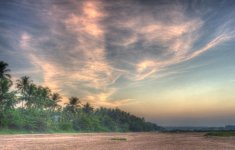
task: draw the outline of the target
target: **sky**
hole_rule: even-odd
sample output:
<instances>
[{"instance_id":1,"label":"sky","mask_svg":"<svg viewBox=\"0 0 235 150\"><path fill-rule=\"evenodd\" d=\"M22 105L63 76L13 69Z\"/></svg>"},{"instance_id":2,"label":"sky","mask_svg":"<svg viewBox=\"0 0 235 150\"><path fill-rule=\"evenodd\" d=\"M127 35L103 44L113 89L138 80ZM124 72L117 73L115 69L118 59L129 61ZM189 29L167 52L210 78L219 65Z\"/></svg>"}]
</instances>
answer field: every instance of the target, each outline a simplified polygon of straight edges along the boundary
<instances>
[{"instance_id":1,"label":"sky","mask_svg":"<svg viewBox=\"0 0 235 150\"><path fill-rule=\"evenodd\" d=\"M13 81L25 75L30 76L35 83L51 88L53 92L58 92L62 94L64 103L71 96L78 96L82 102L88 102L97 107L101 106L115 108L117 107L163 126L221 126L229 124L235 124L235 27L235 1L230 0L118 0L0 0L0 60L8 62L11 72Z\"/></svg>"}]
</instances>

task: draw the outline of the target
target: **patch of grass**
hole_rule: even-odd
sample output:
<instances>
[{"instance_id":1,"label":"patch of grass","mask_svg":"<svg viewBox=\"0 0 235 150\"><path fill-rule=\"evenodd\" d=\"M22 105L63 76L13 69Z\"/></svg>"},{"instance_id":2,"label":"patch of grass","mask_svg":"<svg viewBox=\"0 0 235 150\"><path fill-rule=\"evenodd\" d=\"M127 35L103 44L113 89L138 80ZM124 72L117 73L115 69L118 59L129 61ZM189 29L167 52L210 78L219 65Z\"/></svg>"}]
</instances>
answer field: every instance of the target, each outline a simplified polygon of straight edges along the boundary
<instances>
[{"instance_id":1,"label":"patch of grass","mask_svg":"<svg viewBox=\"0 0 235 150\"><path fill-rule=\"evenodd\" d=\"M111 138L111 140L120 141L127 141L127 139L126 138L114 137L116 138Z\"/></svg>"},{"instance_id":2,"label":"patch of grass","mask_svg":"<svg viewBox=\"0 0 235 150\"><path fill-rule=\"evenodd\" d=\"M0 129L0 135L15 134L46 134L61 133L79 133L79 132L72 130L65 131L63 130L49 130L41 132L39 131L22 130L17 130L4 128L2 129Z\"/></svg>"},{"instance_id":3,"label":"patch of grass","mask_svg":"<svg viewBox=\"0 0 235 150\"><path fill-rule=\"evenodd\" d=\"M3 134L29 134L32 132L23 130L18 130L4 129L0 129L0 135Z\"/></svg>"},{"instance_id":4,"label":"patch of grass","mask_svg":"<svg viewBox=\"0 0 235 150\"><path fill-rule=\"evenodd\" d=\"M219 131L215 132L209 132L204 135L206 136L213 136L226 137L235 136L235 131Z\"/></svg>"}]
</instances>

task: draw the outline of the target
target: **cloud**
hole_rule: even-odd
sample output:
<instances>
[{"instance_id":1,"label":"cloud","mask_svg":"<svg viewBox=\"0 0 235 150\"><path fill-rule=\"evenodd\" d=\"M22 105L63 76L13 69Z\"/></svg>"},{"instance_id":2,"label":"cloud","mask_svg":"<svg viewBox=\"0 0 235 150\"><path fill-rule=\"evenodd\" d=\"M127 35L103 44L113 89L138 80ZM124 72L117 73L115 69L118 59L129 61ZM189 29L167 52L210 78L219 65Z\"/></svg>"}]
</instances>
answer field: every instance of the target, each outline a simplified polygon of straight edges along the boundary
<instances>
[{"instance_id":1,"label":"cloud","mask_svg":"<svg viewBox=\"0 0 235 150\"><path fill-rule=\"evenodd\" d=\"M70 32L74 33L75 38L77 38L77 45L75 45L77 53L83 57L83 61L77 62L84 65L77 69L79 70L72 75L72 79L86 82L87 86L91 87L100 88L104 88L110 84L112 84L117 79L121 72L116 71L109 63L106 59L106 53L104 39L104 35L103 31L102 26L99 22L105 15L100 8L101 3L94 1L84 1L82 10L82 14L77 15L73 14L69 14L69 18L66 18L65 23L66 29Z\"/></svg>"},{"instance_id":2,"label":"cloud","mask_svg":"<svg viewBox=\"0 0 235 150\"><path fill-rule=\"evenodd\" d=\"M53 6L50 13L56 14L50 22L47 15L45 19L49 25L46 35L42 34L31 34L26 32L26 31L21 34L19 44L22 50L27 56L30 62L39 70L43 73L43 85L49 87L54 91L59 91L63 92L65 96L72 96L71 91L75 91L70 88L79 90L81 95L77 95L83 99L90 99L94 97L104 104L108 103L108 99L107 91L109 91L108 87L115 83L118 78L122 74L121 70L113 68L106 59L106 53L102 25L98 22L105 16L99 8L101 3L94 1L84 1L81 6L74 2L74 6L82 13L71 12L69 11L63 15L62 6ZM88 90L92 88L92 92L96 91L96 95ZM62 23L57 21L63 18ZM63 87L68 87L71 89L66 89ZM56 46L52 48L50 45ZM65 42L62 40L68 40Z\"/></svg>"},{"instance_id":3,"label":"cloud","mask_svg":"<svg viewBox=\"0 0 235 150\"><path fill-rule=\"evenodd\" d=\"M43 58L39 56L38 55L36 49L31 43L35 42L36 39L26 32L24 32L20 37L20 43L19 41L20 46L25 54L27 54L27 57L30 61L35 67L35 70L37 70L41 72L43 72L43 85L51 88L55 91L61 90L59 88L60 83L55 80L53 80L58 73L62 73L54 65L47 61Z\"/></svg>"},{"instance_id":4,"label":"cloud","mask_svg":"<svg viewBox=\"0 0 235 150\"><path fill-rule=\"evenodd\" d=\"M125 5L127 7L121 7L120 9L113 9L116 7L112 5L111 14L106 21L106 37L108 50L110 49L108 57L113 63L115 67L125 70L127 73L123 75L132 81L138 81L148 79L157 76L161 76L162 70L166 70L170 66L178 64L192 59L218 45L230 40L232 37L229 32L231 32L228 21L221 23L217 29L217 33L208 40L209 41L200 47L202 48L196 48L198 41L202 41L204 27L209 23L202 18L205 16L199 16L197 15L191 16L187 14L187 7L184 5L174 3L170 4L169 3L156 6L155 5L151 6L140 5L139 3L132 3L132 1L128 1ZM121 1L117 7L119 8Z\"/></svg>"},{"instance_id":5,"label":"cloud","mask_svg":"<svg viewBox=\"0 0 235 150\"><path fill-rule=\"evenodd\" d=\"M193 53L192 53L190 57L186 58L189 59L191 59L198 56L199 55L218 45L224 42L229 41L232 37L231 35L224 33L226 34L221 34L216 37L213 39L203 47L202 48L197 50Z\"/></svg>"},{"instance_id":6,"label":"cloud","mask_svg":"<svg viewBox=\"0 0 235 150\"><path fill-rule=\"evenodd\" d=\"M29 43L31 39L31 37L28 33L24 33L21 35L20 42L20 47L25 48L29 46Z\"/></svg>"},{"instance_id":7,"label":"cloud","mask_svg":"<svg viewBox=\"0 0 235 150\"><path fill-rule=\"evenodd\" d=\"M47 1L32 3L26 0L22 5L22 13L28 18L21 25L19 30L12 41L18 41L18 45L12 44L22 52L28 60L34 67L34 69L24 68L38 80L39 72L42 72L42 84L51 88L55 91L61 91L66 96L74 96L76 93L81 99L89 101L98 105L116 106L132 102L129 97L117 100L111 98L117 91L122 90L122 86L116 86L121 78L125 78L125 85L148 79L157 79L161 77L174 74L169 67L192 59L223 43L232 39L234 31L232 32L231 25L234 23L225 21L218 24L216 33L212 33L205 39L205 30L210 24L202 12L198 16L198 10L191 10L193 14L189 14L187 4L173 2L171 3L159 2L159 4L143 3L139 1L98 1L92 0L76 1L73 0L64 2ZM26 14L29 9L31 13ZM20 23L16 21L15 24Z\"/></svg>"},{"instance_id":8,"label":"cloud","mask_svg":"<svg viewBox=\"0 0 235 150\"><path fill-rule=\"evenodd\" d=\"M92 103L93 104L97 107L117 107L127 104L135 102L135 99L125 98L127 99L116 99L114 100L110 97L118 90L115 88L112 88L108 89L104 91L97 94L87 95L87 96L83 98L83 101Z\"/></svg>"}]
</instances>

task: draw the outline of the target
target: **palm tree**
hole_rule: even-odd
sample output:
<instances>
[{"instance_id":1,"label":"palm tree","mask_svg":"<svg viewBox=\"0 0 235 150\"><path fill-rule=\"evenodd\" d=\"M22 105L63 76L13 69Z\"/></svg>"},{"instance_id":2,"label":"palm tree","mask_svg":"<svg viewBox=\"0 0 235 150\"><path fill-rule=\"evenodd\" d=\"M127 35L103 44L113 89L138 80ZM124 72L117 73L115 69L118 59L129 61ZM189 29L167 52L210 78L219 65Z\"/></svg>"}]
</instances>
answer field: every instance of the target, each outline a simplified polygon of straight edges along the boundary
<instances>
[{"instance_id":1,"label":"palm tree","mask_svg":"<svg viewBox=\"0 0 235 150\"><path fill-rule=\"evenodd\" d=\"M34 94L34 99L35 97L34 102L34 107L37 108L41 107L43 102L41 101L43 101L42 98L42 91L43 87L41 86L36 86Z\"/></svg>"},{"instance_id":2,"label":"palm tree","mask_svg":"<svg viewBox=\"0 0 235 150\"><path fill-rule=\"evenodd\" d=\"M70 97L69 100L69 105L76 107L79 107L80 103L80 102L79 98L75 97Z\"/></svg>"},{"instance_id":3,"label":"palm tree","mask_svg":"<svg viewBox=\"0 0 235 150\"><path fill-rule=\"evenodd\" d=\"M2 111L2 109L6 109L13 108L15 103L16 103L15 92L16 91L10 91L10 87L12 86L12 82L9 80L5 78L4 78L0 80L0 111Z\"/></svg>"},{"instance_id":4,"label":"palm tree","mask_svg":"<svg viewBox=\"0 0 235 150\"><path fill-rule=\"evenodd\" d=\"M51 90L47 87L38 86L37 90L36 91L36 99L37 97L36 103L37 107L41 108L45 108L50 107L50 102Z\"/></svg>"},{"instance_id":5,"label":"palm tree","mask_svg":"<svg viewBox=\"0 0 235 150\"><path fill-rule=\"evenodd\" d=\"M43 87L41 92L42 104L43 107L48 107L46 108L50 107L50 102L51 90L47 87Z\"/></svg>"},{"instance_id":6,"label":"palm tree","mask_svg":"<svg viewBox=\"0 0 235 150\"><path fill-rule=\"evenodd\" d=\"M8 67L8 64L3 61L0 61L0 78L2 79L3 78L10 79L11 77L10 73L9 75L10 69L6 68Z\"/></svg>"},{"instance_id":7,"label":"palm tree","mask_svg":"<svg viewBox=\"0 0 235 150\"><path fill-rule=\"evenodd\" d=\"M4 99L4 95L8 92L11 85L8 80L4 79L0 80L0 105L2 103Z\"/></svg>"},{"instance_id":8,"label":"palm tree","mask_svg":"<svg viewBox=\"0 0 235 150\"><path fill-rule=\"evenodd\" d=\"M60 102L62 97L61 97L59 93L53 93L51 97L53 101L57 102L56 103Z\"/></svg>"},{"instance_id":9,"label":"palm tree","mask_svg":"<svg viewBox=\"0 0 235 150\"><path fill-rule=\"evenodd\" d=\"M17 82L16 86L19 91L21 91L22 95L23 93L24 95L29 86L32 82L33 81L29 79L31 78L27 76L25 76L21 77L21 78L17 80Z\"/></svg>"},{"instance_id":10,"label":"palm tree","mask_svg":"<svg viewBox=\"0 0 235 150\"><path fill-rule=\"evenodd\" d=\"M87 102L84 106L83 104L83 108L82 108L85 113L89 113L93 112L94 108L90 105L91 104Z\"/></svg>"},{"instance_id":11,"label":"palm tree","mask_svg":"<svg viewBox=\"0 0 235 150\"><path fill-rule=\"evenodd\" d=\"M5 109L13 108L16 102L15 93L15 91L11 91L10 93L10 88L12 85L11 77L9 73L10 71L11 70L7 68L8 66L8 64L3 61L0 61L0 112L1 112Z\"/></svg>"},{"instance_id":12,"label":"palm tree","mask_svg":"<svg viewBox=\"0 0 235 150\"><path fill-rule=\"evenodd\" d=\"M26 92L27 97L26 104L27 107L32 107L34 105L35 106L36 95L35 95L37 88L37 86L35 84L31 83L32 84L28 85L28 89L27 87Z\"/></svg>"},{"instance_id":13,"label":"palm tree","mask_svg":"<svg viewBox=\"0 0 235 150\"><path fill-rule=\"evenodd\" d=\"M75 97L71 97L70 96L69 101L68 107L71 112L75 113L77 108L80 107L80 102L79 98Z\"/></svg>"},{"instance_id":14,"label":"palm tree","mask_svg":"<svg viewBox=\"0 0 235 150\"><path fill-rule=\"evenodd\" d=\"M59 93L54 93L51 95L52 105L51 107L54 109L59 107L61 105L57 104L61 101L62 98Z\"/></svg>"},{"instance_id":15,"label":"palm tree","mask_svg":"<svg viewBox=\"0 0 235 150\"><path fill-rule=\"evenodd\" d=\"M28 97L27 99L28 94L27 96L27 91L29 87L29 86L32 82L33 81L29 79L31 78L27 76L25 76L21 77L21 78L17 80L16 86L19 91L20 91L22 95L22 100L21 98L22 104L22 108L23 106L23 102L26 101L27 101Z\"/></svg>"}]
</instances>

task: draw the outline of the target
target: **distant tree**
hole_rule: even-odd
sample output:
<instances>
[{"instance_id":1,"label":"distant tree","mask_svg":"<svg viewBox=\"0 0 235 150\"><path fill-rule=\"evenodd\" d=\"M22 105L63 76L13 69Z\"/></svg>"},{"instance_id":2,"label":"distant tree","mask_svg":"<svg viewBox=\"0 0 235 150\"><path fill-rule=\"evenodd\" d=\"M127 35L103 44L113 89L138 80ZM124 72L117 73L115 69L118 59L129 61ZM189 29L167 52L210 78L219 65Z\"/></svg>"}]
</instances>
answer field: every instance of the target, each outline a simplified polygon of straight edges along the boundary
<instances>
[{"instance_id":1,"label":"distant tree","mask_svg":"<svg viewBox=\"0 0 235 150\"><path fill-rule=\"evenodd\" d=\"M90 105L91 104L87 102L85 105L84 104L82 109L85 113L89 113L88 114L93 112L94 108Z\"/></svg>"},{"instance_id":2,"label":"distant tree","mask_svg":"<svg viewBox=\"0 0 235 150\"><path fill-rule=\"evenodd\" d=\"M13 92L14 91L10 92L10 88L12 85L11 77L9 73L10 71L11 70L7 68L8 66L8 64L3 61L0 61L0 106L2 109L5 108L12 108L14 105L16 101L15 97L15 93Z\"/></svg>"},{"instance_id":3,"label":"distant tree","mask_svg":"<svg viewBox=\"0 0 235 150\"><path fill-rule=\"evenodd\" d=\"M15 93L14 91L10 91L10 86L11 88L12 84L9 80L5 79L1 79L0 82L0 105L2 109L8 109L13 108L16 102Z\"/></svg>"},{"instance_id":4,"label":"distant tree","mask_svg":"<svg viewBox=\"0 0 235 150\"><path fill-rule=\"evenodd\" d=\"M69 99L69 103L67 105L67 109L73 113L75 113L77 108L80 107L80 102L79 98L75 97L70 97Z\"/></svg>"},{"instance_id":5,"label":"distant tree","mask_svg":"<svg viewBox=\"0 0 235 150\"><path fill-rule=\"evenodd\" d=\"M32 82L33 81L29 79L31 78L27 76L25 76L21 77L21 78L17 80L16 86L19 91L21 91L22 94L26 94L26 92L29 86Z\"/></svg>"},{"instance_id":6,"label":"distant tree","mask_svg":"<svg viewBox=\"0 0 235 150\"><path fill-rule=\"evenodd\" d=\"M26 98L27 96L26 102L26 106L30 108L33 106L35 106L36 96L35 94L37 90L37 86L35 84L31 83L26 90L26 96L27 94Z\"/></svg>"},{"instance_id":7,"label":"distant tree","mask_svg":"<svg viewBox=\"0 0 235 150\"><path fill-rule=\"evenodd\" d=\"M61 102L62 97L61 97L59 93L53 93L51 96L51 98L52 102L51 100L51 106L53 110L57 108L60 108L60 105L57 103Z\"/></svg>"},{"instance_id":8,"label":"distant tree","mask_svg":"<svg viewBox=\"0 0 235 150\"><path fill-rule=\"evenodd\" d=\"M45 108L49 108L50 106L50 101L51 91L48 87L44 87L40 86L37 88L37 104L38 108L42 109Z\"/></svg>"},{"instance_id":9,"label":"distant tree","mask_svg":"<svg viewBox=\"0 0 235 150\"><path fill-rule=\"evenodd\" d=\"M17 92L11 89L12 85L11 77L9 73L8 64L0 60L0 131L2 128L17 129L22 129L36 131L64 130L69 131L116 131L120 132L135 131L151 131L162 130L162 128L153 123L147 122L142 118L132 115L117 108L113 109L101 107L102 108L95 109L88 103L82 105L78 97L70 97L67 105L60 111L59 103L62 99L59 93L52 93L48 87L39 86L33 83L29 76L24 76L17 80L16 87L20 95L17 99ZM23 108L23 103L25 103L24 109L16 107L16 105L18 100L22 101L22 108Z\"/></svg>"},{"instance_id":10,"label":"distant tree","mask_svg":"<svg viewBox=\"0 0 235 150\"><path fill-rule=\"evenodd\" d=\"M51 90L47 87L43 87L42 90L42 94L41 92L42 96L41 94L42 98L43 102L42 100L42 106L48 108L50 107L50 102L51 98L50 100L51 92Z\"/></svg>"},{"instance_id":11,"label":"distant tree","mask_svg":"<svg viewBox=\"0 0 235 150\"><path fill-rule=\"evenodd\" d=\"M11 77L9 73L10 71L11 70L7 68L8 66L8 64L2 61L0 61L0 127L6 126L9 119L10 118L6 117L6 111L7 111L11 112L14 107L16 103L15 91L10 91L10 89L12 85Z\"/></svg>"},{"instance_id":12,"label":"distant tree","mask_svg":"<svg viewBox=\"0 0 235 150\"><path fill-rule=\"evenodd\" d=\"M23 104L24 100L26 102L28 99L27 91L29 87L29 86L32 82L33 81L29 79L31 78L27 76L25 76L21 77L21 78L17 80L16 87L20 92L22 96L21 95L22 106L23 108Z\"/></svg>"},{"instance_id":13,"label":"distant tree","mask_svg":"<svg viewBox=\"0 0 235 150\"><path fill-rule=\"evenodd\" d=\"M6 68L8 67L8 64L3 61L0 61L0 78L2 79L3 78L10 79L11 77L10 73L9 75L10 69Z\"/></svg>"}]
</instances>

